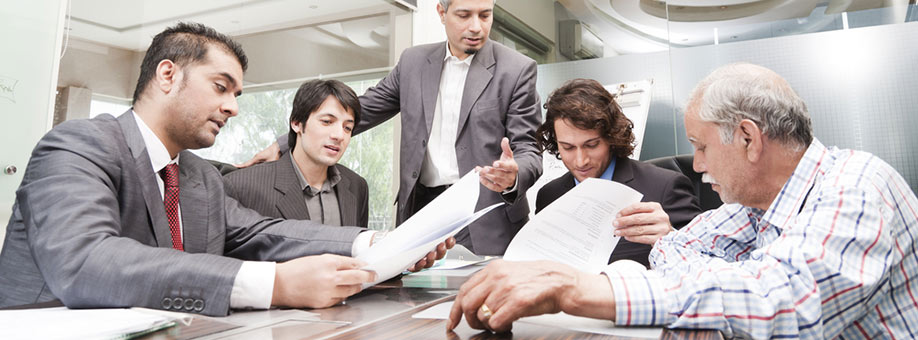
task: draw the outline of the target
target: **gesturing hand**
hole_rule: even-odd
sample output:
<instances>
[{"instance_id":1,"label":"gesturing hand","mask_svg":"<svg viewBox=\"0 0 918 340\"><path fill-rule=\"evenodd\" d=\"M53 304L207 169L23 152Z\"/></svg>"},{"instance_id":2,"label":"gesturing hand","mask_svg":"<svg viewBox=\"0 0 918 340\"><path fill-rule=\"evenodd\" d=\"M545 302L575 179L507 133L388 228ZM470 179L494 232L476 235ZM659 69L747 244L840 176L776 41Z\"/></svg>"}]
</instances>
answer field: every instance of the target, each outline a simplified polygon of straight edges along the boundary
<instances>
[{"instance_id":1,"label":"gesturing hand","mask_svg":"<svg viewBox=\"0 0 918 340\"><path fill-rule=\"evenodd\" d=\"M513 187L516 183L518 171L518 165L513 157L513 152L510 146L508 137L504 137L501 142L502 153L499 160L495 161L491 166L475 167L479 171L480 183L489 189L496 192L500 193Z\"/></svg>"}]
</instances>

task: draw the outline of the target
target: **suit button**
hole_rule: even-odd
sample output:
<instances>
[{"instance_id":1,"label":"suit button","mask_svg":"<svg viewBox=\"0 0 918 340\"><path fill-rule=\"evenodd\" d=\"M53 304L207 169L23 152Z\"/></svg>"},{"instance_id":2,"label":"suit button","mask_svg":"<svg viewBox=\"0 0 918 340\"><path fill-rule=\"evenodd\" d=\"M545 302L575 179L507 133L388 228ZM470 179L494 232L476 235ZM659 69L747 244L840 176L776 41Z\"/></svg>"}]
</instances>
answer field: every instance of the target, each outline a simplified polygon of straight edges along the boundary
<instances>
[{"instance_id":1,"label":"suit button","mask_svg":"<svg viewBox=\"0 0 918 340\"><path fill-rule=\"evenodd\" d=\"M183 306L186 311L191 311L193 308L194 300L190 298L188 298L184 300L184 304Z\"/></svg>"},{"instance_id":2,"label":"suit button","mask_svg":"<svg viewBox=\"0 0 918 340\"><path fill-rule=\"evenodd\" d=\"M412 173L412 178L416 178L418 177L418 173L419 172L415 171L413 172Z\"/></svg>"},{"instance_id":3,"label":"suit button","mask_svg":"<svg viewBox=\"0 0 918 340\"><path fill-rule=\"evenodd\" d=\"M201 312L204 308L204 301L199 299L198 299L196 300L195 300L193 305L194 311L199 312Z\"/></svg>"},{"instance_id":4,"label":"suit button","mask_svg":"<svg viewBox=\"0 0 918 340\"><path fill-rule=\"evenodd\" d=\"M165 309L171 309L172 305L172 299L171 299L167 297L162 300L162 307Z\"/></svg>"},{"instance_id":5,"label":"suit button","mask_svg":"<svg viewBox=\"0 0 918 340\"><path fill-rule=\"evenodd\" d=\"M422 140L422 147L426 147L426 140Z\"/></svg>"}]
</instances>

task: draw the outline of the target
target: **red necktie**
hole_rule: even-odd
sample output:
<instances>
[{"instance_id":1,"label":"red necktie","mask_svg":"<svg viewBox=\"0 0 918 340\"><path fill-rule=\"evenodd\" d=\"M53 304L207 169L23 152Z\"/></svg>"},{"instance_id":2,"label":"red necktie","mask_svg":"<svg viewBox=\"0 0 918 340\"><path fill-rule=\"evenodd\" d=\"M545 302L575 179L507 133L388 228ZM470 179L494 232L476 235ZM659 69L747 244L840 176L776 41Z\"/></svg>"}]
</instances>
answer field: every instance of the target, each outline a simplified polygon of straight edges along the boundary
<instances>
[{"instance_id":1,"label":"red necktie","mask_svg":"<svg viewBox=\"0 0 918 340\"><path fill-rule=\"evenodd\" d=\"M173 248L177 250L183 251L181 232L178 213L179 197L179 185L178 180L179 170L177 164L173 163L168 165L159 172L164 182L164 199L165 209L169 224L171 235Z\"/></svg>"}]
</instances>

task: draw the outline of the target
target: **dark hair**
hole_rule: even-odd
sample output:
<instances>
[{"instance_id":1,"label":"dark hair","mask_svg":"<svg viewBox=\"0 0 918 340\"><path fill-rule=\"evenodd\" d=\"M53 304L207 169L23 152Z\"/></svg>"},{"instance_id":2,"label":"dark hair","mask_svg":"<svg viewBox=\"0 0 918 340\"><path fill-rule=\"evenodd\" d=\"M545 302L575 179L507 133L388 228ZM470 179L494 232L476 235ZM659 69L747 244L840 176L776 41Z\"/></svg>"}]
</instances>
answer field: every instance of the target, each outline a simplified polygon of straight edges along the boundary
<instances>
[{"instance_id":1,"label":"dark hair","mask_svg":"<svg viewBox=\"0 0 918 340\"><path fill-rule=\"evenodd\" d=\"M180 22L174 26L168 28L155 36L142 61L140 73L133 97L134 104L138 101L148 84L153 78L159 63L163 60L170 60L178 65L183 66L206 60L208 50L210 45L218 46L228 53L234 54L241 66L244 72L247 68L247 58L241 46L227 36L207 26L197 23Z\"/></svg>"},{"instance_id":2,"label":"dark hair","mask_svg":"<svg viewBox=\"0 0 918 340\"><path fill-rule=\"evenodd\" d=\"M354 121L355 126L360 122L361 108L358 98L354 90L338 80L317 80L306 81L299 88L295 96L290 117L290 123L305 124L312 113L318 109L329 96L334 96L341 105L347 110L353 111ZM288 144L291 150L295 147L297 135L291 126L288 136Z\"/></svg>"},{"instance_id":3,"label":"dark hair","mask_svg":"<svg viewBox=\"0 0 918 340\"><path fill-rule=\"evenodd\" d=\"M610 154L615 157L627 157L632 154L634 147L633 123L625 116L621 108L610 93L596 80L588 79L573 79L554 90L546 101L544 107L547 111L544 123L538 129L536 133L538 143L541 150L546 151L560 158L556 137L555 122L560 119L565 119L577 128L587 130L597 130L602 138L610 144Z\"/></svg>"}]
</instances>

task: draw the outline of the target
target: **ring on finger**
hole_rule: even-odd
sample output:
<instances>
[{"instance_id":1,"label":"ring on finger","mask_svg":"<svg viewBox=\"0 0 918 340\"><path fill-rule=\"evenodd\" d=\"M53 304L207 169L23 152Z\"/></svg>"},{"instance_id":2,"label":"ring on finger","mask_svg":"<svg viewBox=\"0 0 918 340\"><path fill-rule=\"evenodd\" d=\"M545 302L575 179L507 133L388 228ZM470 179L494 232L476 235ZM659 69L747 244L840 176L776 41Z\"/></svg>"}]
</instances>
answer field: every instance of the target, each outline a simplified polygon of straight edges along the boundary
<instances>
[{"instance_id":1,"label":"ring on finger","mask_svg":"<svg viewBox=\"0 0 918 340\"><path fill-rule=\"evenodd\" d=\"M480 310L482 314L484 319L488 319L492 316L493 312L492 311L486 304L482 304L480 308Z\"/></svg>"}]
</instances>

